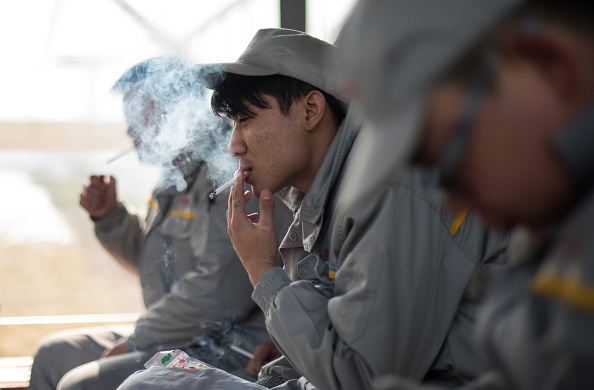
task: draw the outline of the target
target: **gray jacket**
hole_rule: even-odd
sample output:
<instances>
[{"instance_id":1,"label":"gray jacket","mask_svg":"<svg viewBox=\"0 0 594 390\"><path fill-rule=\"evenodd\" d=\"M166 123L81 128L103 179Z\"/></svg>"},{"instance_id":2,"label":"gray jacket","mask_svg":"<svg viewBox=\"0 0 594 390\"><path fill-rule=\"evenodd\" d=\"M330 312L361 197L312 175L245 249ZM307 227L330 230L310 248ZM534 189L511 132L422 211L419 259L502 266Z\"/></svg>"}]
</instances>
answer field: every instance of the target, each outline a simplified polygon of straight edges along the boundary
<instances>
[{"instance_id":1,"label":"gray jacket","mask_svg":"<svg viewBox=\"0 0 594 390\"><path fill-rule=\"evenodd\" d=\"M230 323L238 325L250 332L255 343L270 339L265 328L263 314L251 299L252 287L246 272L234 251L227 233L226 215L228 191L211 201L208 196L212 189L205 164L195 164L187 169L186 180L189 186L180 193L173 187L163 190L156 189L149 203L149 211L144 224L121 205L107 217L95 223L96 234L102 245L115 257L128 263L137 269L140 276L143 296L147 310L137 321L134 333L128 339L129 350L158 350L184 347L190 345L197 337L206 336L223 329ZM279 204L278 224L279 234L283 234L292 218L289 210ZM257 200L248 205L253 211L257 211Z\"/></svg>"},{"instance_id":2,"label":"gray jacket","mask_svg":"<svg viewBox=\"0 0 594 390\"><path fill-rule=\"evenodd\" d=\"M524 245L516 247L525 250L523 255L499 280L482 309L479 324L480 341L487 359L499 377L497 387L490 381L485 381L486 385L472 388L527 389L594 389L594 294L594 191L591 191L580 207L576 208L571 216L548 237L525 237Z\"/></svg>"},{"instance_id":3,"label":"gray jacket","mask_svg":"<svg viewBox=\"0 0 594 390\"><path fill-rule=\"evenodd\" d=\"M469 214L456 229L461 219L444 211L441 194L424 189L418 171L407 171L398 179L387 184L382 192L364 203L345 208L338 208L345 168L350 162L350 152L358 133L359 124L350 112L339 130L308 193L304 195L292 188L279 195L295 213L295 219L280 247L286 269L274 268L263 275L252 295L265 313L268 331L286 358L298 372L319 389L368 389L375 377L393 372L418 380L463 380L472 378L483 372L483 365L475 350L473 340L474 317L479 297L471 280L477 280L491 268L503 262L506 253L507 237L486 232L480 228L479 221Z\"/></svg>"}]
</instances>

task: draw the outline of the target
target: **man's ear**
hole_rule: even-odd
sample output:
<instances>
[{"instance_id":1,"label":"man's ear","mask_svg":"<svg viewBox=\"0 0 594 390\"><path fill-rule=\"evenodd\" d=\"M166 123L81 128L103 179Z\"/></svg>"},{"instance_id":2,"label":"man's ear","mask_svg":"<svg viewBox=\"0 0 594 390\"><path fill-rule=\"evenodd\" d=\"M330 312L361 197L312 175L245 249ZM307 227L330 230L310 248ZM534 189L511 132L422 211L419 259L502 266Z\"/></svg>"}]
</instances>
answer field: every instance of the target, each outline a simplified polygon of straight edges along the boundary
<instances>
[{"instance_id":1,"label":"man's ear","mask_svg":"<svg viewBox=\"0 0 594 390\"><path fill-rule=\"evenodd\" d=\"M305 107L306 116L305 119L306 130L309 131L315 129L322 119L324 115L326 107L326 101L324 96L321 92L317 90L313 90L306 95L303 100Z\"/></svg>"},{"instance_id":2,"label":"man's ear","mask_svg":"<svg viewBox=\"0 0 594 390\"><path fill-rule=\"evenodd\" d=\"M529 60L549 83L560 98L564 99L571 98L572 94L576 91L576 86L577 68L571 53L563 47L560 43L543 31L537 33L522 31L510 32L503 41L502 46L502 54L510 60Z\"/></svg>"}]
</instances>

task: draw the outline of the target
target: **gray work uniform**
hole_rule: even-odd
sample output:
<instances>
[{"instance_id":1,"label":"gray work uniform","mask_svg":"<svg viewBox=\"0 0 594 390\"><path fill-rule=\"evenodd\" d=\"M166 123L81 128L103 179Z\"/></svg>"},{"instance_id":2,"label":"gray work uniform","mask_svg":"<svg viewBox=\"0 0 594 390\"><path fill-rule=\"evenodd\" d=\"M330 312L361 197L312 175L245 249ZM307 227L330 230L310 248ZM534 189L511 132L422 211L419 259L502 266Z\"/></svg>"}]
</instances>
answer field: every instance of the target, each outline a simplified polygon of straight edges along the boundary
<instances>
[{"instance_id":1,"label":"gray work uniform","mask_svg":"<svg viewBox=\"0 0 594 390\"><path fill-rule=\"evenodd\" d=\"M115 257L131 265L138 270L146 309L131 330L111 329L75 330L51 336L40 343L35 356L31 379L32 389L54 389L63 375L59 388L79 388L89 385L95 388L115 388L128 376L139 369L158 350L182 348L190 354L225 370L242 373L247 365L247 358L229 349L231 343L250 351L260 342L270 340L265 328L263 314L250 297L253 289L245 271L233 248L227 233L226 215L228 191L211 201L208 196L212 189L205 164L194 164L186 169L187 188L180 192L173 187L153 193L144 225L121 204L107 217L95 222L95 232L102 245ZM127 344L130 353L96 361L104 350L112 347L120 337L128 337ZM290 212L279 204L278 227L286 229L292 219ZM247 204L251 211L257 210L257 200Z\"/></svg>"},{"instance_id":2,"label":"gray work uniform","mask_svg":"<svg viewBox=\"0 0 594 390\"><path fill-rule=\"evenodd\" d=\"M594 191L591 191L579 207L575 208L570 217L546 239L528 240L530 250L502 276L489 296L479 318L479 341L487 359L499 377L500 389L594 389L594 291Z\"/></svg>"},{"instance_id":3,"label":"gray work uniform","mask_svg":"<svg viewBox=\"0 0 594 390\"><path fill-rule=\"evenodd\" d=\"M268 331L288 362L302 377L280 385L276 389L367 389L375 377L394 372L418 380L463 382L482 373L484 368L473 343L474 318L479 299L472 280L477 280L492 267L499 268L507 252L507 237L484 231L475 217L469 215L456 227L461 220L443 210L441 193L424 189L418 171L408 171L367 202L345 209L337 208L345 166L350 163L349 157L359 129L354 118L349 114L339 129L307 194L289 188L277 194L295 214L295 218L280 247L286 269L272 268L263 275L256 286L253 296L265 313ZM184 389L220 388L224 389L257 388L220 371L210 370L210 376L202 373L193 386L190 378L184 382ZM167 369L155 369L161 376L152 375L152 382L137 374L130 378L119 389L166 389ZM171 375L183 377L197 374L175 369ZM261 373L283 372L267 365Z\"/></svg>"},{"instance_id":4,"label":"gray work uniform","mask_svg":"<svg viewBox=\"0 0 594 390\"><path fill-rule=\"evenodd\" d=\"M479 297L471 280L477 280L492 267L500 268L507 252L507 236L488 232L482 229L478 219L469 214L456 230L457 216L446 212L442 204L442 194L424 187L418 171L409 170L386 186L377 196L345 209L337 208L345 166L356 161L349 161L349 153L357 134L356 125L348 115L328 151L323 164L307 194L301 199L295 192L284 194L289 208L298 209L295 220L281 245L286 274L279 269L268 270L256 286L254 298L266 314L269 333L292 366L319 389L368 389L374 377L392 372L414 379L441 382L470 380L485 370L475 348L472 337Z\"/></svg>"},{"instance_id":5,"label":"gray work uniform","mask_svg":"<svg viewBox=\"0 0 594 390\"><path fill-rule=\"evenodd\" d=\"M498 277L479 312L477 329L480 348L491 370L462 389L467 390L501 390L564 389L594 389L594 280L594 191L585 200L562 225L551 231L538 235L527 234L525 230L516 230L512 240L510 260L513 264ZM386 377L376 384L375 390L390 390L435 389L409 383L397 377Z\"/></svg>"}]
</instances>

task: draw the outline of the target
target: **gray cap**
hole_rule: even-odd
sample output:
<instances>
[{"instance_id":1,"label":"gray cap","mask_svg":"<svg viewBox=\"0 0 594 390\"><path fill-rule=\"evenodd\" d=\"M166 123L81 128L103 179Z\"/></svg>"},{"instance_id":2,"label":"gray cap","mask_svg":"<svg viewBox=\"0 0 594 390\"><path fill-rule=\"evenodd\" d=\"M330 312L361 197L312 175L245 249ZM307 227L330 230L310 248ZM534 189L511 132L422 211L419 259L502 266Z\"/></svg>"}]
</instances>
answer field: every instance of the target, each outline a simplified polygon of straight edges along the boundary
<instances>
[{"instance_id":1,"label":"gray cap","mask_svg":"<svg viewBox=\"0 0 594 390\"><path fill-rule=\"evenodd\" d=\"M194 66L193 71L198 81L207 87L213 89L223 80L224 72L248 76L265 76L278 74L291 77L309 84L338 98L341 97L337 75L329 68L329 63L336 54L334 45L296 30L273 28L259 30L235 63L199 64Z\"/></svg>"},{"instance_id":2,"label":"gray cap","mask_svg":"<svg viewBox=\"0 0 594 390\"><path fill-rule=\"evenodd\" d=\"M429 86L441 73L477 41L504 15L523 0L379 0L367 1L359 0L344 26L337 41L337 65L347 91L353 92L351 106L361 114L367 125L356 149L358 164L353 165L351 172L354 185L349 190L356 199L375 189L396 172L413 151L420 133L419 129Z\"/></svg>"}]
</instances>

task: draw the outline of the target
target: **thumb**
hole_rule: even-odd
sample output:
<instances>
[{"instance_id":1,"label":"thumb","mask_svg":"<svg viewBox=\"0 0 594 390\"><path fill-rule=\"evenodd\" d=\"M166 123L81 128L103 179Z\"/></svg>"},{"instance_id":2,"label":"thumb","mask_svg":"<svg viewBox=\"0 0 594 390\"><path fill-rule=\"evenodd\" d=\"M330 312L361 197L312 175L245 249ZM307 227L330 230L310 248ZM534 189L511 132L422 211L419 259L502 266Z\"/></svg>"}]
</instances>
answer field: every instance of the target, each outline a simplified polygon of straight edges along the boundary
<instances>
[{"instance_id":1,"label":"thumb","mask_svg":"<svg viewBox=\"0 0 594 390\"><path fill-rule=\"evenodd\" d=\"M270 190L265 189L261 192L259 208L260 208L260 218L259 223L269 224L274 224L273 219L274 212L275 206L273 195Z\"/></svg>"}]
</instances>

